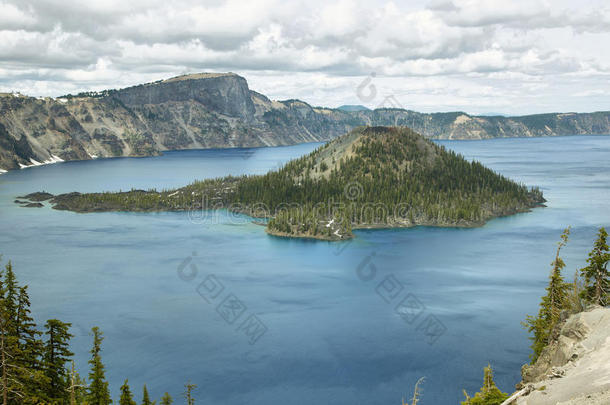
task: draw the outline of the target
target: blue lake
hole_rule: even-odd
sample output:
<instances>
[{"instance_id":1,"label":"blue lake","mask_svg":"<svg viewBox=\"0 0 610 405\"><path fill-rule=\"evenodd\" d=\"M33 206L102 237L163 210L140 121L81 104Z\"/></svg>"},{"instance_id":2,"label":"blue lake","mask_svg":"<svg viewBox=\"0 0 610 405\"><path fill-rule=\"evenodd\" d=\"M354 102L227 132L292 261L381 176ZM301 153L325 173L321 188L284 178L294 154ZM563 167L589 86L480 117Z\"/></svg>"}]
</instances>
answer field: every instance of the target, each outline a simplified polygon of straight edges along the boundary
<instances>
[{"instance_id":1,"label":"blue lake","mask_svg":"<svg viewBox=\"0 0 610 405\"><path fill-rule=\"evenodd\" d=\"M127 377L138 399L144 382L155 399L167 390L179 403L185 382L197 383L196 398L202 404L368 404L400 404L402 397L411 397L415 381L425 376L421 405L458 404L463 387L472 393L481 387L483 366L493 365L498 386L509 393L520 379L519 369L529 358L529 340L520 325L526 314L535 313L546 283L559 234L568 224L573 227L570 243L565 249L568 279L583 264L598 226L610 226L610 137L579 136L575 137L438 142L517 181L542 187L549 207L492 221L480 229L419 228L398 230L357 231L352 243L275 239L245 217L219 212L199 219L183 213L120 213L78 214L43 208L22 208L12 203L16 196L43 189L52 193L180 186L193 180L230 174L263 173L316 148L318 143L275 148L168 152L161 157L113 159L65 163L10 172L0 176L0 253L12 260L20 281L29 285L33 311L39 324L52 317L73 323L73 347L78 370L86 376L91 326L99 326L105 334L103 358L115 400L121 383ZM255 344L244 322L253 319L261 321ZM239 302L238 311L227 317L226 302Z\"/></svg>"}]
</instances>

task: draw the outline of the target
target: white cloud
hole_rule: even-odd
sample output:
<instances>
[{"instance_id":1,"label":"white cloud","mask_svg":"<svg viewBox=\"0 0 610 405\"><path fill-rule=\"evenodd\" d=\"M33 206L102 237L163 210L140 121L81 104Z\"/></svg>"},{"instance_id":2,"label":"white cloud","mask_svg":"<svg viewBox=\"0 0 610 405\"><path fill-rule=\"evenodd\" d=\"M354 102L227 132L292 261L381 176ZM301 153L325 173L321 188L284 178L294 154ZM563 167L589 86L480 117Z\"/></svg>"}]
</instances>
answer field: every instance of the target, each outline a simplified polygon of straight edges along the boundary
<instances>
[{"instance_id":1,"label":"white cloud","mask_svg":"<svg viewBox=\"0 0 610 405\"><path fill-rule=\"evenodd\" d=\"M610 56L603 45L610 41L610 9L604 0L585 0L577 5L569 0L518 0L514 1L470 0L400 2L388 0L285 1L277 0L234 0L220 1L177 0L170 3L163 0L98 0L94 2L75 0L0 0L0 91L17 90L34 95L57 95L83 90L121 87L183 73L201 71L233 71L246 76L252 88L276 98L301 98L313 104L333 106L346 103L361 103L354 90L367 74L375 71L379 96L393 94L408 108L426 110L499 111L521 113L551 110L607 110L608 100L599 90L608 88Z\"/></svg>"}]
</instances>

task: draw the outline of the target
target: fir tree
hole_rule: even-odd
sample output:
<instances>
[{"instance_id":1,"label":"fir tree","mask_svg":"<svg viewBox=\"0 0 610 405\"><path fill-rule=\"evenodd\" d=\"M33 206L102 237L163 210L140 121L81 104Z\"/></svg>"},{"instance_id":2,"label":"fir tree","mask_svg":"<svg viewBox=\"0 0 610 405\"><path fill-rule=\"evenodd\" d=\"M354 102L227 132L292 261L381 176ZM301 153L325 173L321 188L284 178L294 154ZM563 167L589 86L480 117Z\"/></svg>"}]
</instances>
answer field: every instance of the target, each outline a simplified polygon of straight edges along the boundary
<instances>
[{"instance_id":1,"label":"fir tree","mask_svg":"<svg viewBox=\"0 0 610 405\"><path fill-rule=\"evenodd\" d=\"M561 311L569 307L568 297L570 286L564 282L561 272L566 265L560 256L561 249L567 244L570 231L569 226L562 234L556 253L555 260L551 263L552 269L549 279L549 283L546 289L547 293L541 300L539 312L537 317L527 316L526 320L523 324L533 336L529 339L533 341L531 347L533 351L531 358L533 363L537 360L541 353L548 343L553 329L559 320Z\"/></svg>"},{"instance_id":2,"label":"fir tree","mask_svg":"<svg viewBox=\"0 0 610 405\"><path fill-rule=\"evenodd\" d=\"M47 339L44 349L43 361L45 373L48 379L48 386L46 390L50 400L61 403L67 400L70 383L65 366L73 354L69 349L69 341L72 336L68 331L71 324L62 322L56 319L51 319L46 322L45 327L45 332Z\"/></svg>"},{"instance_id":3,"label":"fir tree","mask_svg":"<svg viewBox=\"0 0 610 405\"><path fill-rule=\"evenodd\" d=\"M9 394L15 395L11 390L8 382L13 380L10 374L14 370L11 366L14 358L12 354L12 348L9 344L9 331L12 326L9 321L11 320L11 298L9 294L9 278L8 274L9 270L10 262L6 266L5 271L1 272L0 285L0 360L1 374L2 404L7 405L9 400Z\"/></svg>"},{"instance_id":4,"label":"fir tree","mask_svg":"<svg viewBox=\"0 0 610 405\"><path fill-rule=\"evenodd\" d=\"M490 365L484 368L484 381L481 390L474 395L474 397L469 397L465 390L463 392L466 400L461 402L462 405L500 405L510 396L506 393L504 393L499 389L497 387L493 379L493 371Z\"/></svg>"},{"instance_id":5,"label":"fir tree","mask_svg":"<svg viewBox=\"0 0 610 405\"><path fill-rule=\"evenodd\" d=\"M36 330L30 310L30 302L26 286L20 288L13 271L11 261L5 266L5 271L0 273L0 350L2 374L0 381L3 404L37 404L48 400L44 390L47 380L42 369L41 359L42 349L42 342L39 338L40 332Z\"/></svg>"},{"instance_id":6,"label":"fir tree","mask_svg":"<svg viewBox=\"0 0 610 405\"><path fill-rule=\"evenodd\" d=\"M9 261L4 271L0 273L0 358L1 373L2 401L3 405L13 404L25 398L23 383L19 380L17 360L18 345L16 321L18 286L12 268L11 262Z\"/></svg>"},{"instance_id":7,"label":"fir tree","mask_svg":"<svg viewBox=\"0 0 610 405\"><path fill-rule=\"evenodd\" d=\"M44 343L40 338L41 332L36 329L36 325L31 315L29 295L27 291L27 286L19 287L15 325L16 327L17 351L15 355L17 369L24 388L25 398L22 403L29 404L37 404L49 401L46 390L49 381L45 374L42 359L44 347Z\"/></svg>"},{"instance_id":8,"label":"fir tree","mask_svg":"<svg viewBox=\"0 0 610 405\"><path fill-rule=\"evenodd\" d=\"M101 358L101 344L103 340L103 335L98 327L93 327L92 331L94 338L93 346L90 352L92 356L88 363L90 364L91 368L89 375L90 384L88 392L88 405L107 405L112 403L108 388L108 383L105 378L105 373Z\"/></svg>"},{"instance_id":9,"label":"fir tree","mask_svg":"<svg viewBox=\"0 0 610 405\"><path fill-rule=\"evenodd\" d=\"M133 397L128 384L128 380L126 379L123 384L120 388L121 393L119 403L119 405L137 405L135 401L134 402Z\"/></svg>"},{"instance_id":10,"label":"fir tree","mask_svg":"<svg viewBox=\"0 0 610 405\"><path fill-rule=\"evenodd\" d=\"M151 402L148 391L146 385L144 385L143 388L143 394L142 405L154 405L156 402L157 401Z\"/></svg>"},{"instance_id":11,"label":"fir tree","mask_svg":"<svg viewBox=\"0 0 610 405\"><path fill-rule=\"evenodd\" d=\"M608 269L608 263L610 260L610 253L607 241L608 235L604 227L600 229L592 251L590 252L587 260L588 266L581 269L581 274L586 282L586 286L583 292L583 298L587 301L594 304L605 306L610 303L609 297L610 291L610 272Z\"/></svg>"},{"instance_id":12,"label":"fir tree","mask_svg":"<svg viewBox=\"0 0 610 405\"><path fill-rule=\"evenodd\" d=\"M169 393L165 392L161 399L161 405L171 405L173 404L173 400Z\"/></svg>"}]
</instances>

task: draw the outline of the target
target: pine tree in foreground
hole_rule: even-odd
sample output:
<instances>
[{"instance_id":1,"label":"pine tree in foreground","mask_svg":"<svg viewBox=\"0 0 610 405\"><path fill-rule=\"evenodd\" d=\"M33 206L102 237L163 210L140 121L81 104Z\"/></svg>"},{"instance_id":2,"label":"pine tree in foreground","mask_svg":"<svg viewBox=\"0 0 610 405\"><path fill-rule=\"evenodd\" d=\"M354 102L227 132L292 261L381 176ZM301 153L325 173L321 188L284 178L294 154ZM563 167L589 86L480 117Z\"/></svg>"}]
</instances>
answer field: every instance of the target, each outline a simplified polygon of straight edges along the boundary
<instances>
[{"instance_id":1,"label":"pine tree in foreground","mask_svg":"<svg viewBox=\"0 0 610 405\"><path fill-rule=\"evenodd\" d=\"M36 404L49 402L49 398L46 391L49 382L44 370L44 366L42 361L44 348L44 343L40 338L41 332L36 329L36 325L30 310L30 299L27 290L28 286L21 286L19 290L17 305L16 320L17 334L15 336L18 342L15 356L18 373L20 374L24 392L27 399L21 402L24 404Z\"/></svg>"},{"instance_id":2,"label":"pine tree in foreground","mask_svg":"<svg viewBox=\"0 0 610 405\"><path fill-rule=\"evenodd\" d=\"M90 364L91 368L89 375L90 384L88 394L88 405L109 405L113 401L111 401L108 387L108 383L105 378L104 366L101 359L101 344L103 340L103 335L98 327L93 327L92 331L94 338L94 342L91 351L92 356L88 363Z\"/></svg>"},{"instance_id":3,"label":"pine tree in foreground","mask_svg":"<svg viewBox=\"0 0 610 405\"><path fill-rule=\"evenodd\" d=\"M568 298L570 286L564 282L561 272L566 265L560 256L561 249L567 244L570 231L569 227L563 231L556 253L556 257L551 264L552 268L548 285L546 289L547 293L541 300L539 312L537 317L527 316L526 320L523 324L533 336L529 339L533 341L531 347L533 351L531 356L532 364L537 360L543 350L547 345L553 329L559 320L561 311L569 307L569 303Z\"/></svg>"},{"instance_id":4,"label":"pine tree in foreground","mask_svg":"<svg viewBox=\"0 0 610 405\"><path fill-rule=\"evenodd\" d=\"M503 392L497 388L493 379L493 371L490 365L484 368L484 381L481 390L474 395L474 397L469 397L465 390L463 392L465 396L465 401L461 401L461 405L499 405L510 396L508 394Z\"/></svg>"},{"instance_id":5,"label":"pine tree in foreground","mask_svg":"<svg viewBox=\"0 0 610 405\"><path fill-rule=\"evenodd\" d=\"M600 229L592 251L589 254L587 261L588 265L581 270L581 274L587 283L582 297L587 301L591 303L603 306L610 304L610 272L608 269L608 264L610 260L610 251L607 242L608 235L604 227Z\"/></svg>"},{"instance_id":6,"label":"pine tree in foreground","mask_svg":"<svg viewBox=\"0 0 610 405\"><path fill-rule=\"evenodd\" d=\"M17 296L17 284L12 269L11 261L6 266L4 271L0 272L0 369L1 375L0 386L2 390L2 404L7 405L11 403L15 403L24 398L23 387L22 383L18 380L16 360L15 356L18 341L15 337L16 302Z\"/></svg>"},{"instance_id":7,"label":"pine tree in foreground","mask_svg":"<svg viewBox=\"0 0 610 405\"><path fill-rule=\"evenodd\" d=\"M123 384L120 388L121 393L119 403L119 405L137 405L135 401L133 400L133 396L130 390L130 388L128 384L128 380L126 379Z\"/></svg>"},{"instance_id":8,"label":"pine tree in foreground","mask_svg":"<svg viewBox=\"0 0 610 405\"><path fill-rule=\"evenodd\" d=\"M45 334L48 338L44 348L43 360L45 373L48 379L48 385L46 391L51 402L63 403L67 400L70 384L66 367L66 364L70 359L73 354L69 349L69 341L72 336L68 331L71 324L62 322L56 319L51 319L46 322L45 327Z\"/></svg>"},{"instance_id":9,"label":"pine tree in foreground","mask_svg":"<svg viewBox=\"0 0 610 405\"><path fill-rule=\"evenodd\" d=\"M44 348L44 344L39 337L41 333L37 330L30 309L30 301L26 286L19 286L10 261L4 271L0 271L0 387L3 405L24 404L36 404L50 402L47 390L49 380L45 374L42 359Z\"/></svg>"}]
</instances>

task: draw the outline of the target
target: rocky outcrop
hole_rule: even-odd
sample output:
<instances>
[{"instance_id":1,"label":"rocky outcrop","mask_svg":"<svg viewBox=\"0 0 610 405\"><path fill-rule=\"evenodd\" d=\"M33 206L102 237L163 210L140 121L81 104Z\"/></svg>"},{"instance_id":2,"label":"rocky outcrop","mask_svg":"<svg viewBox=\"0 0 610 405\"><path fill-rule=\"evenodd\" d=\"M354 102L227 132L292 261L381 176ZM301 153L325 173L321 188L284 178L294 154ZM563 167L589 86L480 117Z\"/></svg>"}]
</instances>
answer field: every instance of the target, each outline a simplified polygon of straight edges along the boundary
<instances>
[{"instance_id":1,"label":"rocky outcrop","mask_svg":"<svg viewBox=\"0 0 610 405\"><path fill-rule=\"evenodd\" d=\"M292 100L281 102L272 101L263 95L250 90L245 79L235 74L199 74L178 77L163 81L123 89L61 97L40 99L10 94L0 94L0 169L12 169L62 160L91 159L99 157L154 155L166 150L236 147L276 146L328 140L345 132L354 126L343 113L331 114L333 110L315 109L303 102Z\"/></svg>"},{"instance_id":2,"label":"rocky outcrop","mask_svg":"<svg viewBox=\"0 0 610 405\"><path fill-rule=\"evenodd\" d=\"M98 157L154 155L167 150L207 148L272 146L329 140L361 125L407 126L428 137L442 139L478 139L521 136L543 136L610 133L610 112L583 114L547 114L522 117L479 117L460 112L425 114L402 109L382 109L350 108L334 109L313 107L299 100L273 101L249 88L244 78L232 73L220 74L203 73L183 76L118 90L84 93L74 96L41 99L12 94L0 94L0 171L63 160L91 159Z\"/></svg>"},{"instance_id":3,"label":"rocky outcrop","mask_svg":"<svg viewBox=\"0 0 610 405\"><path fill-rule=\"evenodd\" d=\"M124 104L128 106L157 105L173 102L188 102L193 101L205 106L209 111L232 117L237 117L247 122L253 121L255 113L254 104L246 80L238 75L229 73L227 74L201 74L181 76L158 82L136 86L116 91L113 95Z\"/></svg>"},{"instance_id":4,"label":"rocky outcrop","mask_svg":"<svg viewBox=\"0 0 610 405\"><path fill-rule=\"evenodd\" d=\"M568 318L558 331L557 338L545 349L535 364L524 366L522 370L523 380L520 388L525 387L521 396L509 404L524 405L541 405L570 404L605 405L610 404L610 309L597 307Z\"/></svg>"}]
</instances>

